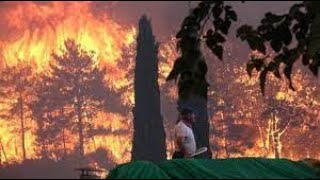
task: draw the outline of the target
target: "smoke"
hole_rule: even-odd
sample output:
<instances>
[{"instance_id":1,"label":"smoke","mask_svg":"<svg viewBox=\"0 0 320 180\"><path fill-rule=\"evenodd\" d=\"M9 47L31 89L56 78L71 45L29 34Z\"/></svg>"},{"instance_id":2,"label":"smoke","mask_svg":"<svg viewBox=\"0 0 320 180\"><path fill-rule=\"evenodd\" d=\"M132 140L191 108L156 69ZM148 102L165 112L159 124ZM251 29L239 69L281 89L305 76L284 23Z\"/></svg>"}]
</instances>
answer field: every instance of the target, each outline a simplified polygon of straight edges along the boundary
<instances>
[{"instance_id":1,"label":"smoke","mask_svg":"<svg viewBox=\"0 0 320 180\"><path fill-rule=\"evenodd\" d=\"M155 35L161 40L175 34L180 27L182 20L185 18L189 11L188 1L156 1L152 2L140 1L119 1L112 6L113 15L115 19L121 23L130 24L136 24L141 15L145 13L152 19L152 23L154 28ZM226 2L234 6L239 16L239 24L246 23L256 25L263 16L266 11L271 11L275 13L285 13L292 4L297 3L293 1L285 1L277 2L277 5L273 2L249 1L243 3L235 1ZM97 9L102 9L106 7L110 7L111 2L95 2L98 4ZM195 7L199 1L191 1L191 7Z\"/></svg>"},{"instance_id":2,"label":"smoke","mask_svg":"<svg viewBox=\"0 0 320 180\"><path fill-rule=\"evenodd\" d=\"M157 39L167 39L170 35L175 34L178 26L188 11L186 2L174 1L168 1L164 2L158 1L153 2L139 1L114 1L110 2L94 2L92 7L94 12L98 14L105 12L108 12L115 20L121 24L137 24L138 21L142 14L145 14L152 19L153 28ZM173 12L177 12L174 15Z\"/></svg>"},{"instance_id":3,"label":"smoke","mask_svg":"<svg viewBox=\"0 0 320 180\"><path fill-rule=\"evenodd\" d=\"M92 12L96 15L100 15L106 13L110 14L115 20L122 24L136 24L141 15L145 13L151 18L155 34L160 40L165 39L176 33L184 17L188 14L189 10L188 1L156 1L152 2L144 1L96 1L92 3ZM232 2L227 2L234 6L239 16L239 24L246 23L256 25L267 10L276 13L283 13L287 11L290 6L297 2L293 1L281 1L276 4L273 2L249 1L244 3L231 1ZM16 6L18 4L25 3L27 2L1 2L0 15L3 15L8 8ZM37 1L36 4L46 5L52 3L52 1ZM4 22L0 21L0 32L3 32ZM198 1L192 1L191 5L194 7L197 5ZM6 34L5 32L0 34Z\"/></svg>"},{"instance_id":4,"label":"smoke","mask_svg":"<svg viewBox=\"0 0 320 180\"><path fill-rule=\"evenodd\" d=\"M25 35L26 38L12 46L20 50L24 47L34 46L35 52L38 52L38 47L42 47L42 42L47 48L56 38L55 32L49 29L55 30L57 25L63 22L64 18L78 14L83 15L85 20L81 21L81 19L77 17L65 22L75 22L75 26L67 26L66 30L70 30L70 35L79 33L77 27L85 27L79 22L89 23L87 36L89 41L82 41L93 46L87 47L100 50L106 47L111 47L109 52L117 52L112 48L116 47L119 51L121 46L117 46L111 43L100 44L107 38L116 39L115 44L123 38L128 30L126 29L120 35L119 30L125 26L136 26L141 15L144 14L151 18L154 32L157 40L161 42L167 42L177 31L180 27L181 22L188 13L188 2L174 1L162 1L152 2L138 1L126 2L118 1L96 2L76 2L76 4L88 4L91 6L78 6L78 8L69 9L70 5L75 4L75 2L64 2L60 8L59 3L48 1L41 2L0 2L0 51L6 45L3 41L16 41L21 36ZM129 108L120 103L119 97L124 94L121 90L129 92L126 98L130 99L132 90L128 90L132 78L127 78L128 73L130 76L128 61L116 62L116 60L120 55L116 54L113 62L106 62L110 67L107 71L112 74L109 85L119 92L116 93L110 90L109 102L106 107L108 111L116 113L114 116L108 115L107 118L101 115L100 123L105 125L107 120L109 125L119 123L116 127L124 127L128 124L122 123L130 121L130 116L123 117L117 114L125 115ZM239 21L236 26L246 23L256 25L267 10L277 13L285 13L293 2L277 2L277 5L273 2L247 2L243 4L239 2L227 2L233 5L238 13ZM174 122L176 118L175 103L174 97L166 98L163 92L162 97L162 111L166 123ZM232 53L244 60L247 56L247 52L243 50L247 46L240 46L232 41L233 46ZM167 71L170 71L174 57L173 51L167 58L167 66L160 66ZM115 151L124 147L130 146L122 143L130 140L120 140L111 150ZM110 139L104 138L96 140L102 144L112 144L117 137ZM31 31L49 26L44 30L29 36L28 33L23 34L24 30ZM99 35L99 33L115 28L105 36ZM120 136L124 132L116 129L114 134ZM173 89L171 84L170 88L163 88L162 91L170 91ZM21 8L28 4L36 4L28 8ZM39 39L39 44L33 42L38 37L44 37ZM173 46L168 48L167 53L176 48ZM55 5L59 11L51 12L50 9L54 9ZM116 160L123 158L120 152ZM100 21L104 16L110 19ZM197 2L192 2L192 7L196 6ZM15 14L11 14L10 11L15 11ZM4 55L0 54L1 61ZM89 24L95 22L95 26ZM95 18L90 18L92 14ZM119 64L124 64L120 68ZM164 86L170 87L166 83ZM53 43L52 47L57 45ZM124 81L120 83L119 79ZM44 51L48 53L46 48ZM40 60L44 60L41 56ZM110 118L113 122L109 122ZM102 31L95 31L98 29ZM92 39L97 41L91 41Z\"/></svg>"}]
</instances>

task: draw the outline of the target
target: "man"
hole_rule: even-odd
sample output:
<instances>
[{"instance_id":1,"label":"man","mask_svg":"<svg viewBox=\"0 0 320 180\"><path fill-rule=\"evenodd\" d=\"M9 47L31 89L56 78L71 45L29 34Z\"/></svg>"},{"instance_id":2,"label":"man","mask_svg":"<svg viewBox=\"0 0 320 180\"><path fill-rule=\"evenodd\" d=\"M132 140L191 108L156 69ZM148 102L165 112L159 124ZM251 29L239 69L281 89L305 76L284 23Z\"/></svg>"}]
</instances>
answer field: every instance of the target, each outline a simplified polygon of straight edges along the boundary
<instances>
[{"instance_id":1,"label":"man","mask_svg":"<svg viewBox=\"0 0 320 180\"><path fill-rule=\"evenodd\" d=\"M187 108L185 108L181 110L180 116L177 123L174 128L175 134L175 153L174 153L172 158L174 159L185 158L190 158L196 151L196 145L195 138L193 133L192 128L193 123L195 123L195 118L194 114L192 110Z\"/></svg>"}]
</instances>

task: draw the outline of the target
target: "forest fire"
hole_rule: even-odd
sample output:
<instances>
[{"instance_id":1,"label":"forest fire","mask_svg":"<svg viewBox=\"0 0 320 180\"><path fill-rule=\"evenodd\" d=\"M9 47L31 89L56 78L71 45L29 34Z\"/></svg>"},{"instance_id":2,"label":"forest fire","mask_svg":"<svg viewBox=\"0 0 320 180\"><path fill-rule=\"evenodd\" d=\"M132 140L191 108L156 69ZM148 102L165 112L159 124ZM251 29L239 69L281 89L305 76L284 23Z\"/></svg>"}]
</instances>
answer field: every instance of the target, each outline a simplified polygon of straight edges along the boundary
<instances>
[{"instance_id":1,"label":"forest fire","mask_svg":"<svg viewBox=\"0 0 320 180\"><path fill-rule=\"evenodd\" d=\"M5 27L6 35L1 37L0 42L1 43L0 56L2 60L2 67L7 67L16 66L19 62L32 65L34 75L39 74L47 70L53 52L59 53L59 50L64 48L64 42L68 39L73 39L77 43L85 50L94 52L94 56L95 64L102 68L105 67L107 71L106 82L107 86L115 92L121 91L121 104L129 109L128 114L110 113L102 113L98 115L94 121L93 127L103 127L110 130L110 134L91 138L85 146L86 154L93 152L98 148L102 148L110 151L115 162L120 163L125 162L130 160L131 137L130 109L133 103L133 78L129 77L133 70L134 60L136 28L133 26L124 26L118 24L105 13L96 15L92 13L92 2L52 2L43 4L31 2L16 3L16 4L8 2L6 9L0 12L2 19L6 25ZM3 148L1 154L6 157L4 161L11 162L23 160L21 151L19 147L22 142L16 135L20 134L18 120L11 119L9 123L1 121L0 132L1 130L1 141ZM39 151L35 143L34 133L37 127L31 117L26 120L27 129L25 145L28 159L39 158ZM174 49L171 49L174 42L170 42L171 46L164 44L161 48L161 58L165 59L164 63L162 62L160 71L161 75L161 84L164 84L164 78L169 73L172 63L171 59L174 59ZM75 136L66 130L65 133L67 141L64 145L65 152L73 149L77 140ZM57 155L52 154L52 158L56 159ZM53 144L50 148L55 148Z\"/></svg>"},{"instance_id":2,"label":"forest fire","mask_svg":"<svg viewBox=\"0 0 320 180\"><path fill-rule=\"evenodd\" d=\"M95 17L90 10L91 6L89 2L80 3L76 2L65 3L59 2L55 2L45 5L41 5L31 2L24 2L16 7L8 10L2 15L11 30L16 30L9 37L8 41L3 43L6 50L3 54L5 59L11 59L7 63L10 65L15 63L14 59L22 59L26 62L35 61L36 66L40 69L45 68L53 51L63 47L63 43L67 38L74 39L79 43L87 50L95 51L97 58L104 63L114 64L121 56L121 48L132 43L134 40L135 29L131 27L123 28L105 15L101 15L101 17ZM64 13L60 12L64 9Z\"/></svg>"},{"instance_id":3,"label":"forest fire","mask_svg":"<svg viewBox=\"0 0 320 180\"><path fill-rule=\"evenodd\" d=\"M85 52L93 52L94 67L101 69L106 68L105 85L108 89L110 102L106 102L107 110L95 112L85 111L83 121L86 126L83 130L84 154L89 157L91 164L96 164L95 153L99 151L113 163L118 164L130 161L133 131L132 112L134 104L134 68L135 62L137 29L135 25L119 25L107 12L94 14L92 2L31 2L15 3L5 2L0 10L1 23L0 38L0 69L18 67L22 64L32 68L31 77L37 79L43 74L49 74L50 62L53 58L52 54L62 55L61 50L66 50L65 41L72 38ZM318 119L319 115L316 82L306 78L301 71L293 79L297 88L297 92L288 91L284 86L279 87L276 83L276 78L272 78L268 83L271 90L267 93L270 98L262 97L259 91L258 77L249 78L245 72L245 68L234 62L227 61L228 69L223 72L222 64L216 63L210 59L208 63L208 75L212 81L209 91L209 121L212 127L210 137L210 142L216 158L247 156L272 158L279 156L297 160L307 155L316 158L320 156L316 149L320 142L309 142L320 134L315 129L320 123ZM58 130L53 128L51 140L45 136L40 138L38 134L46 133L54 123L50 124L53 118L65 118L64 114L69 111L62 108L43 115L36 120L29 107L32 102L34 88L22 92L18 84L14 95L19 98L0 98L0 163L20 163L27 159L38 159L47 158L55 160L60 160L67 156L71 156L79 146L78 135L73 125L77 123L77 119L73 117L72 121L64 127ZM176 48L177 40L171 36L166 42L161 42L159 49L159 80L160 90L165 108L164 119L167 135L167 156L171 155L174 149L172 131L176 118L172 115L175 110L171 107L173 99L177 98L177 88L175 84L166 83L165 79L171 70L178 55ZM230 49L239 49L235 43L229 43ZM304 95L303 88L306 84L311 86ZM46 117L48 121L39 124L39 119ZM13 108L20 109L19 114L12 113ZM302 118L297 114L309 113ZM229 58L233 60L233 53L229 52ZM40 125L46 129L39 133ZM24 100L26 106L22 103L22 97L29 97ZM73 106L64 104L66 109ZM46 143L41 144L44 138ZM57 131L62 132L56 136ZM307 102L312 98L312 103Z\"/></svg>"},{"instance_id":4,"label":"forest fire","mask_svg":"<svg viewBox=\"0 0 320 180\"><path fill-rule=\"evenodd\" d=\"M90 2L72 2L68 3L62 2L54 2L43 5L31 2L26 2L15 4L13 8L9 6L7 10L1 12L7 25L6 27L9 34L1 39L1 54L4 66L12 66L16 65L18 59L25 63L33 65L35 72L41 73L47 69L52 53L57 51L61 48L63 48L63 44L66 39L73 39L83 47L87 51L94 51L96 63L107 68L109 70L107 78L108 85L116 91L129 83L125 76L127 72L126 69L117 68L119 61L126 61L121 59L122 53L122 49L127 47L134 42L136 30L132 27L122 27L107 16L103 15L97 17L92 14ZM128 133L124 138L118 137L124 135L113 135L103 138L96 137L96 148L101 147L108 149L115 153L114 157L116 161L121 162L128 160L128 155L124 156L123 152L126 148L130 148L128 143L130 138ZM18 146L21 142L13 137L19 132L10 129L9 123L1 123L1 130L2 142L6 156L8 161L17 160L21 160L21 154L14 145ZM108 119L112 120L109 125L111 129L125 128L129 125L120 124L121 120L126 118L121 115L105 115L99 118L101 124L106 124ZM37 150L30 130L28 134L26 146L28 153L27 158L33 158ZM87 153L95 150L88 145L87 149ZM32 124L28 119L29 126L32 129L36 128Z\"/></svg>"}]
</instances>

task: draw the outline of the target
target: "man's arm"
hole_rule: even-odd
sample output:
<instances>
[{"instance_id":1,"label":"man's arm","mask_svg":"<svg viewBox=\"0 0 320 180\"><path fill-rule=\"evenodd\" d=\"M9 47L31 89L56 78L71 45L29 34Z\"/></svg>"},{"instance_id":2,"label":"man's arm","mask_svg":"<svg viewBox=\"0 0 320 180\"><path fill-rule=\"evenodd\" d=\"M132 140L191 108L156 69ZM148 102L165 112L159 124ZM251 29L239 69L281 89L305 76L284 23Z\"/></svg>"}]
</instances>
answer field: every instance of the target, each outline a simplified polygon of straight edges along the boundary
<instances>
[{"instance_id":1,"label":"man's arm","mask_svg":"<svg viewBox=\"0 0 320 180\"><path fill-rule=\"evenodd\" d=\"M185 149L184 145L183 140L185 137L177 137L176 140L177 145L179 148L181 152L181 153L185 154Z\"/></svg>"},{"instance_id":2,"label":"man's arm","mask_svg":"<svg viewBox=\"0 0 320 180\"><path fill-rule=\"evenodd\" d=\"M181 154L182 152L185 158L189 158L191 157L191 153L190 155L186 150L185 145L185 143L187 139L187 137L181 136L179 137L177 137L177 145L178 145L181 152Z\"/></svg>"}]
</instances>

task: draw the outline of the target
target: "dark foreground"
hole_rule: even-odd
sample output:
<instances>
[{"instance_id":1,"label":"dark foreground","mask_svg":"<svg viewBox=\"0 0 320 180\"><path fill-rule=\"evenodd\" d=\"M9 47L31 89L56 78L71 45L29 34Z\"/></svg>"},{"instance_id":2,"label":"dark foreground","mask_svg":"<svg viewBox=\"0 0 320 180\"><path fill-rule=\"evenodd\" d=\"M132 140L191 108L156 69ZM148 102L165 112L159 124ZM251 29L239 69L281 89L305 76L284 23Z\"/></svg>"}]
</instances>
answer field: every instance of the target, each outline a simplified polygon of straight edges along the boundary
<instances>
[{"instance_id":1,"label":"dark foreground","mask_svg":"<svg viewBox=\"0 0 320 180\"><path fill-rule=\"evenodd\" d=\"M118 166L110 172L107 178L110 179L165 179L236 179L318 179L320 178L318 169L311 166L304 162L296 162L284 159L273 159L251 158L237 158L233 159L223 159L207 160L203 159L177 160L169 160L157 164L142 161L132 162Z\"/></svg>"}]
</instances>

